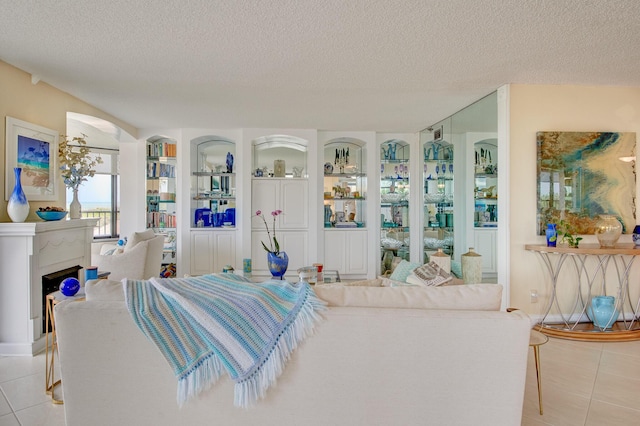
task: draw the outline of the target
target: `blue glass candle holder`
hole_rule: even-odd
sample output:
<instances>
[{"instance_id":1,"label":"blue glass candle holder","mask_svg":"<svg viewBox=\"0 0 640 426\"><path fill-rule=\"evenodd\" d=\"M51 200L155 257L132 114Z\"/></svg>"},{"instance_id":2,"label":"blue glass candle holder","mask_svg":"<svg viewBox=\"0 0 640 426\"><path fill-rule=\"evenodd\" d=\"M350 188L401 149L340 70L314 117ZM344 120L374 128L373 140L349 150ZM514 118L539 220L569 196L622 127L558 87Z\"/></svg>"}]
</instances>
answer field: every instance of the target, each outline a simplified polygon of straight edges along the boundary
<instances>
[{"instance_id":1,"label":"blue glass candle holder","mask_svg":"<svg viewBox=\"0 0 640 426\"><path fill-rule=\"evenodd\" d=\"M635 245L636 246L640 246L640 225L636 225L634 228L632 236L633 241Z\"/></svg>"}]
</instances>

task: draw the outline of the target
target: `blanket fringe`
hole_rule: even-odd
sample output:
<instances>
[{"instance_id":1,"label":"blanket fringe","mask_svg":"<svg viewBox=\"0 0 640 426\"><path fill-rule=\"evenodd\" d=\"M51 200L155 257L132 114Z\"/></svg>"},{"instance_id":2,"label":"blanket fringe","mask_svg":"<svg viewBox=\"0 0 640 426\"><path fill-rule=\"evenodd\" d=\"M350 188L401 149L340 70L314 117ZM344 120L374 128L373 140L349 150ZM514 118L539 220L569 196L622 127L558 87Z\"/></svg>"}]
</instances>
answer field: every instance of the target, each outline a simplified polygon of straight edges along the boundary
<instances>
[{"instance_id":1,"label":"blanket fringe","mask_svg":"<svg viewBox=\"0 0 640 426\"><path fill-rule=\"evenodd\" d=\"M211 387L221 376L223 369L220 361L217 356L213 355L203 360L196 366L178 380L177 397L178 406L182 408L186 401Z\"/></svg>"},{"instance_id":2,"label":"blanket fringe","mask_svg":"<svg viewBox=\"0 0 640 426\"><path fill-rule=\"evenodd\" d=\"M278 377L282 374L285 364L300 342L313 333L315 326L323 318L317 313L327 308L325 303L316 297L314 293L310 292L307 300L301 308L295 320L286 327L265 360L250 377L235 384L234 393L234 405L243 408L248 408L264 397L268 388L276 383Z\"/></svg>"}]
</instances>

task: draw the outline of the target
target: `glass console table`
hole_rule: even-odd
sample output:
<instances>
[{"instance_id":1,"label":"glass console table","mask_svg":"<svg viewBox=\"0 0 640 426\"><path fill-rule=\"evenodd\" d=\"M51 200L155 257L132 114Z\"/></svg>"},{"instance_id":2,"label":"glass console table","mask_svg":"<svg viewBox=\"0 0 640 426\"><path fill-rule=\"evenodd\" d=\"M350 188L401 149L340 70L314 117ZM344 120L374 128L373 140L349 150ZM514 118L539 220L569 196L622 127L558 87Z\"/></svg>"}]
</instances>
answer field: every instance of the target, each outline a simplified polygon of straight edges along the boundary
<instances>
[{"instance_id":1,"label":"glass console table","mask_svg":"<svg viewBox=\"0 0 640 426\"><path fill-rule=\"evenodd\" d=\"M629 275L636 256L640 256L640 248L634 248L634 243L623 243L611 248L602 248L597 244L581 244L579 248L570 248L566 246L550 247L543 245L525 245L525 249L536 253L541 259L551 280L551 294L549 300L537 329L550 336L575 340L598 341L621 341L640 340L640 285L636 282L630 284ZM600 312L597 308L595 313L593 299L602 296L614 296L614 312L604 321L595 318Z\"/></svg>"}]
</instances>

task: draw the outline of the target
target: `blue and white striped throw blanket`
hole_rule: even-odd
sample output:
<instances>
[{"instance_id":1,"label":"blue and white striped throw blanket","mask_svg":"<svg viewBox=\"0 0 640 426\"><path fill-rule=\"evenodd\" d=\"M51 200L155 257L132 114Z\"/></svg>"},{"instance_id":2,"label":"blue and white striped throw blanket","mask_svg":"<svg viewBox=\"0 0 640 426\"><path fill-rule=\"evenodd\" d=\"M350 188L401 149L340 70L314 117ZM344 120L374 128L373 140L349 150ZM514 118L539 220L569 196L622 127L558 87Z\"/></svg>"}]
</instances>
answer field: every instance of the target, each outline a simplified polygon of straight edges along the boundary
<instances>
[{"instance_id":1,"label":"blue and white striped throw blanket","mask_svg":"<svg viewBox=\"0 0 640 426\"><path fill-rule=\"evenodd\" d=\"M213 274L198 277L140 280L123 280L127 307L134 321L146 336L156 344L171 366L178 380L177 400L180 407L190 398L209 388L223 374L223 368L235 382L234 405L247 408L264 396L266 391L282 372L286 361L300 342L311 333L320 316L318 312L324 309L325 305L307 284L291 284L286 281L274 280L261 283L253 283L240 276L232 274Z\"/></svg>"}]
</instances>

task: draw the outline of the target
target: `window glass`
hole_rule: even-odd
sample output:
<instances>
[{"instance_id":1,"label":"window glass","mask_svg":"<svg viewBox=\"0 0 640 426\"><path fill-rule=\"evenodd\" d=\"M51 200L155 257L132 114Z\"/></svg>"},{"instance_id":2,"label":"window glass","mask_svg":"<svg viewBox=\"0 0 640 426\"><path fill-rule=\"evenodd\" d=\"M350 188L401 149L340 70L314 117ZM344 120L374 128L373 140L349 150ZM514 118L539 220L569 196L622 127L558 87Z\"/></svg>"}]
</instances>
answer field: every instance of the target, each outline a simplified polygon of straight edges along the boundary
<instances>
[{"instance_id":1,"label":"window glass","mask_svg":"<svg viewBox=\"0 0 640 426\"><path fill-rule=\"evenodd\" d=\"M78 189L78 198L82 206L82 218L95 218L99 219L94 231L94 238L117 238L119 234L119 195L118 156L117 152L94 149L92 155L98 155L102 157L103 163L96 166L96 173L93 177L89 177ZM73 198L73 191L67 188L67 211Z\"/></svg>"}]
</instances>

